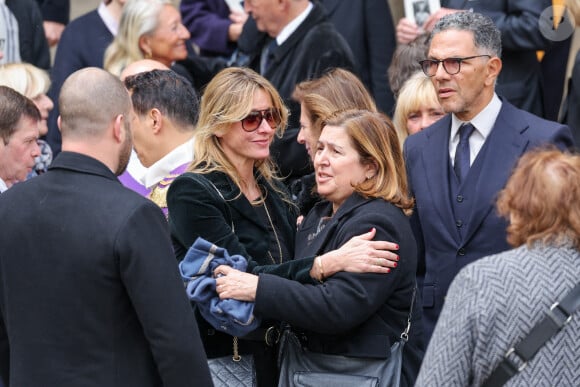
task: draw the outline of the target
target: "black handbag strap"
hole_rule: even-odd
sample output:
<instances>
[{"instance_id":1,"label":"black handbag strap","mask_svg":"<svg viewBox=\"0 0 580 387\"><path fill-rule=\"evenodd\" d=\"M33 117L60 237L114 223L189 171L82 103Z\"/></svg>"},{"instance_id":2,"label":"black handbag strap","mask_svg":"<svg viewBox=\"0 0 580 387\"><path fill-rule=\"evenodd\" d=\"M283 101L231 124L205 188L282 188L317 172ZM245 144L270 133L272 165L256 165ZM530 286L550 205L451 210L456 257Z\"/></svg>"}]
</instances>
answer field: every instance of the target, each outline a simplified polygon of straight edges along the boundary
<instances>
[{"instance_id":1,"label":"black handbag strap","mask_svg":"<svg viewBox=\"0 0 580 387\"><path fill-rule=\"evenodd\" d=\"M553 304L544 318L533 327L529 334L525 337L516 345L507 351L501 363L494 369L489 377L482 386L484 387L495 387L504 385L510 378L524 369L530 361L547 341L557 333L571 320L572 316L580 307L580 282L558 303Z\"/></svg>"}]
</instances>

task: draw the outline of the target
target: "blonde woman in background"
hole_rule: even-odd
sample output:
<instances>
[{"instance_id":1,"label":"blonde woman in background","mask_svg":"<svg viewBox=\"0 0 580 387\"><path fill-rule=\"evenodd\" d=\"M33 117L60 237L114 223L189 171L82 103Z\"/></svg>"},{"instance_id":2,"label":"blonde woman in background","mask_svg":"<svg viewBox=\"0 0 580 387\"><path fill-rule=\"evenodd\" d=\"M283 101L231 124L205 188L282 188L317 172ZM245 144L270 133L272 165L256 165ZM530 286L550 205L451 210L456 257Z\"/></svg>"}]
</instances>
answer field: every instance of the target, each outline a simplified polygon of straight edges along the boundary
<instances>
[{"instance_id":1,"label":"blonde woman in background","mask_svg":"<svg viewBox=\"0 0 580 387\"><path fill-rule=\"evenodd\" d=\"M50 86L50 79L46 71L27 63L11 63L0 66L0 85L6 86L12 88L33 101L40 112L41 120L39 124L40 132L40 136L45 136L48 131L47 121L49 113L54 107L52 100L46 94ZM40 154L35 160L35 166L30 176L34 176L45 172L52 161L53 154L49 144L45 141L39 138L38 143L40 150Z\"/></svg>"},{"instance_id":2,"label":"blonde woman in background","mask_svg":"<svg viewBox=\"0 0 580 387\"><path fill-rule=\"evenodd\" d=\"M124 68L131 63L143 59L154 59L171 68L175 61L186 59L188 53L187 44L190 34L182 23L180 13L171 0L128 0L123 9L118 32L113 41L106 50L104 58L104 69L119 77ZM178 70L174 69L179 73L190 77L185 70Z\"/></svg>"},{"instance_id":3,"label":"blonde woman in background","mask_svg":"<svg viewBox=\"0 0 580 387\"><path fill-rule=\"evenodd\" d=\"M398 134L402 146L407 136L414 134L424 129L443 117L445 113L438 101L436 92L430 79L421 72L416 72L404 83L400 90L397 100L393 121Z\"/></svg>"}]
</instances>

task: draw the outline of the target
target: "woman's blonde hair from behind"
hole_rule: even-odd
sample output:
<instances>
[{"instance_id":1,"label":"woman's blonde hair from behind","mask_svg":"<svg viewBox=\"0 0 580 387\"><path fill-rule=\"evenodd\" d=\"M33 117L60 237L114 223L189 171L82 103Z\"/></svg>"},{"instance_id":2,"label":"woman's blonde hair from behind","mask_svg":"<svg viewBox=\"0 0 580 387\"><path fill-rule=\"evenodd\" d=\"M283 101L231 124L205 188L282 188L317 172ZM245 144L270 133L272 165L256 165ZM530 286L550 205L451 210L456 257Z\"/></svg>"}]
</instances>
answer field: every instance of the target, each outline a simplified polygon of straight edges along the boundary
<instances>
[{"instance_id":1,"label":"woman's blonde hair from behind","mask_svg":"<svg viewBox=\"0 0 580 387\"><path fill-rule=\"evenodd\" d=\"M46 94L50 86L50 79L48 74L46 71L27 63L11 63L0 66L0 84L11 88L30 99L33 99L42 94Z\"/></svg>"}]
</instances>

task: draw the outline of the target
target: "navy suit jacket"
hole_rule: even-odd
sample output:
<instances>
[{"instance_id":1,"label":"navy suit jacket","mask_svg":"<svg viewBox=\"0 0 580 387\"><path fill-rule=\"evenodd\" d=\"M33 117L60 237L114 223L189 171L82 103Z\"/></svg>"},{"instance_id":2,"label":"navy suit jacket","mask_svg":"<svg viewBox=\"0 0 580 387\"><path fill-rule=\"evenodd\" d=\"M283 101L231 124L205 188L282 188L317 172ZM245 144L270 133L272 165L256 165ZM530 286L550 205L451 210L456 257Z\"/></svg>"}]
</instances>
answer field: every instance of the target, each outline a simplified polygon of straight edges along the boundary
<instances>
[{"instance_id":1,"label":"navy suit jacket","mask_svg":"<svg viewBox=\"0 0 580 387\"><path fill-rule=\"evenodd\" d=\"M447 115L423 131L407 138L404 147L409 182L416 201L416 208L412 218L412 224L419 247L418 279L422 286L424 332L428 341L441 310L447 290L452 280L462 267L484 256L493 254L509 249L506 239L507 222L497 216L495 209L496 195L504 187L516 161L526 151L541 144L552 143L561 148L567 148L573 145L570 129L566 126L545 120L517 108L503 99L502 107L491 132L486 140L487 156L482 160L482 150L472 164L473 169L477 163L485 162L481 169L481 174L474 179L475 185L471 214L467 222L463 224L463 233L459 233L452 207L449 177L450 158L448 149L451 121L451 116Z\"/></svg>"}]
</instances>

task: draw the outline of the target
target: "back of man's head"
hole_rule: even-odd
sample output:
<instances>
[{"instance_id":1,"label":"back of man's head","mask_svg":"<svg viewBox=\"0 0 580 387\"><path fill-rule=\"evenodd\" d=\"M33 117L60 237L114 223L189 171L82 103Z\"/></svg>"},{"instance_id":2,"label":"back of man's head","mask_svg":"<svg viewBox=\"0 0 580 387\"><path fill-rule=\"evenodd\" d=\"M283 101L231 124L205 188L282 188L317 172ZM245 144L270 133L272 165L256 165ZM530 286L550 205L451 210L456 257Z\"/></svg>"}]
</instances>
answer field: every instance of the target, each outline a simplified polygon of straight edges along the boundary
<instances>
[{"instance_id":1,"label":"back of man's head","mask_svg":"<svg viewBox=\"0 0 580 387\"><path fill-rule=\"evenodd\" d=\"M129 76L124 81L126 87L130 92L134 110L137 114L142 116L147 114L152 109L157 109L165 116L172 121L177 128L182 131L193 131L197 122L199 110L199 104L198 97L194 89L185 78L170 70L154 70Z\"/></svg>"},{"instance_id":2,"label":"back of man's head","mask_svg":"<svg viewBox=\"0 0 580 387\"><path fill-rule=\"evenodd\" d=\"M63 140L82 140L100 137L119 115L125 115L125 120L130 120L131 102L127 91L119 79L99 68L89 67L78 71L69 76L62 86L59 99L60 117L60 127Z\"/></svg>"},{"instance_id":3,"label":"back of man's head","mask_svg":"<svg viewBox=\"0 0 580 387\"><path fill-rule=\"evenodd\" d=\"M6 146L9 142L11 137L17 129L21 119L27 117L36 122L40 121L41 117L38 109L30 99L24 96L13 89L6 86L0 86L0 136Z\"/></svg>"}]
</instances>

